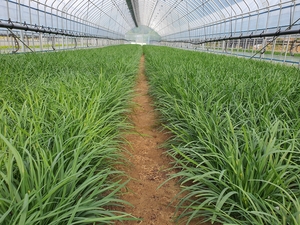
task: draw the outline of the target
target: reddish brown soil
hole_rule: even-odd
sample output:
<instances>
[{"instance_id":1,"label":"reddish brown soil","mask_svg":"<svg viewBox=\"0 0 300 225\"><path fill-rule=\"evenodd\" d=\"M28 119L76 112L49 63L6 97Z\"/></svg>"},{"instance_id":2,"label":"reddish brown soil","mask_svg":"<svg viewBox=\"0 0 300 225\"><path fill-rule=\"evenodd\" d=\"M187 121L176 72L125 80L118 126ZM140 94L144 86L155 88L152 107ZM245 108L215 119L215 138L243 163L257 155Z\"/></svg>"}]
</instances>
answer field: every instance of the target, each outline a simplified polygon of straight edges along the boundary
<instances>
[{"instance_id":1,"label":"reddish brown soil","mask_svg":"<svg viewBox=\"0 0 300 225\"><path fill-rule=\"evenodd\" d=\"M134 206L123 206L122 211L142 220L136 221L115 222L116 225L129 225L133 224L156 225L171 225L175 224L174 220L175 204L177 203L172 201L176 195L180 192L180 188L176 181L172 180L159 187L168 177L166 170L170 165L170 160L165 153L165 150L159 146L168 139L169 135L161 131L162 130L159 123L150 98L148 94L148 86L146 78L144 74L144 57L141 58L140 70L135 91L135 97L133 100L135 105L129 117L134 126L133 132L125 137L129 144L125 147L129 153L124 155L130 163L122 169L131 179L121 197L125 201L129 202ZM197 224L193 222L189 225ZM183 221L179 224L185 224Z\"/></svg>"}]
</instances>

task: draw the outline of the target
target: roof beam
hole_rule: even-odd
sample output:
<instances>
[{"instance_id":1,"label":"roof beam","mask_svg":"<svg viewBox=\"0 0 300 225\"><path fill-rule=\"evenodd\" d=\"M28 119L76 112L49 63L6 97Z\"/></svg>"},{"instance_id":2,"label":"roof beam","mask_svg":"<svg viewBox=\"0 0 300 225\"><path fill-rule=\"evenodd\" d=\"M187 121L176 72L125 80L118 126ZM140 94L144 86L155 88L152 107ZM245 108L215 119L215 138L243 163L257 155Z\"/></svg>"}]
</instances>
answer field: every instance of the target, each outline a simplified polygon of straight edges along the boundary
<instances>
[{"instance_id":1,"label":"roof beam","mask_svg":"<svg viewBox=\"0 0 300 225\"><path fill-rule=\"evenodd\" d=\"M127 5L131 15L136 27L138 27L137 21L136 18L133 7L131 0L126 0Z\"/></svg>"}]
</instances>

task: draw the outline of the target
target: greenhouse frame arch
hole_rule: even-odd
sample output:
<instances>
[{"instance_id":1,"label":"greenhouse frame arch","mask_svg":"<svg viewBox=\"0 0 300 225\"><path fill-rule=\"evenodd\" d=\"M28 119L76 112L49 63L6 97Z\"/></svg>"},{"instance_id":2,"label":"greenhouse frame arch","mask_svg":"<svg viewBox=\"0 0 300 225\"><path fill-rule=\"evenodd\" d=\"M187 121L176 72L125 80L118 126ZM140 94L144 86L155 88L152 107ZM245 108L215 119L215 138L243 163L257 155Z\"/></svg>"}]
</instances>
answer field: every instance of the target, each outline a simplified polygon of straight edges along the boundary
<instances>
[{"instance_id":1,"label":"greenhouse frame arch","mask_svg":"<svg viewBox=\"0 0 300 225\"><path fill-rule=\"evenodd\" d=\"M0 4L1 17L0 17L1 53L39 51L103 46L130 42L125 39L125 34L132 29L139 26L148 26L161 36L160 42L150 40L150 44L164 45L200 51L204 51L256 58L263 58L269 60L299 64L299 59L294 57L300 50L300 0L219 0L215 1L203 0L199 1L187 0L151 0L147 1L131 0L113 0L109 1L103 0L98 1L94 0L83 1L79 0L3 0Z\"/></svg>"}]
</instances>

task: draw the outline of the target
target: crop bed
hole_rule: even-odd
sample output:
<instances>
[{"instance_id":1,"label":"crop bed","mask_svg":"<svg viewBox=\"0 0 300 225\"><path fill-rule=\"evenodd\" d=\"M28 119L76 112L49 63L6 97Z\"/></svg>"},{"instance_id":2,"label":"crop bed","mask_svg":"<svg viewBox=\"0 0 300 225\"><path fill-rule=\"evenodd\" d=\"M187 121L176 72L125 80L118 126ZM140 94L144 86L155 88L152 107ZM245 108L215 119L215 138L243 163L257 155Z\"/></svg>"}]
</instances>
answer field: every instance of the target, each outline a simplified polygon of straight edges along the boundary
<instances>
[{"instance_id":1,"label":"crop bed","mask_svg":"<svg viewBox=\"0 0 300 225\"><path fill-rule=\"evenodd\" d=\"M188 217L188 221L216 222L239 225L297 225L300 219L300 73L296 68L256 61L154 46L144 46L147 77L150 83L150 91L165 127L174 135L167 144L169 155L174 159L173 168L178 172L169 179L178 178L183 191L178 194L181 200L178 205L179 221L184 217ZM132 45L122 45L98 49L34 54L0 55L0 224L45 224L49 225L72 224L104 224L133 219L130 214L114 210L127 203L119 198L118 193L124 186L122 172L115 170L115 163L121 163L120 145L124 143L123 134L130 127L126 114L129 110L140 59L143 47Z\"/></svg>"},{"instance_id":2,"label":"crop bed","mask_svg":"<svg viewBox=\"0 0 300 225\"><path fill-rule=\"evenodd\" d=\"M120 182L120 172L116 171L113 166L120 156L118 148L121 142L121 132L128 128L125 115L128 109L142 51L141 46L127 46L123 45L91 50L80 50L64 52L28 54L18 55L0 55L0 172L0 224L33 224L55 225L62 224L92 224L96 222L104 224L117 220L129 219L126 213L113 211L114 206L123 203L115 194L125 185Z\"/></svg>"},{"instance_id":3,"label":"crop bed","mask_svg":"<svg viewBox=\"0 0 300 225\"><path fill-rule=\"evenodd\" d=\"M144 51L146 58L146 74L150 82L151 94L155 99L155 103L161 114L164 124L174 135L169 144L169 153L174 159L174 167L179 172L173 176L180 179L180 184L186 194L181 200L177 210L184 210L180 217L189 216L190 220L197 219L205 221L218 222L223 224L292 225L299 224L300 218L300 114L300 74L298 69L264 62L222 56L211 54L194 52L155 46L144 46Z\"/></svg>"}]
</instances>

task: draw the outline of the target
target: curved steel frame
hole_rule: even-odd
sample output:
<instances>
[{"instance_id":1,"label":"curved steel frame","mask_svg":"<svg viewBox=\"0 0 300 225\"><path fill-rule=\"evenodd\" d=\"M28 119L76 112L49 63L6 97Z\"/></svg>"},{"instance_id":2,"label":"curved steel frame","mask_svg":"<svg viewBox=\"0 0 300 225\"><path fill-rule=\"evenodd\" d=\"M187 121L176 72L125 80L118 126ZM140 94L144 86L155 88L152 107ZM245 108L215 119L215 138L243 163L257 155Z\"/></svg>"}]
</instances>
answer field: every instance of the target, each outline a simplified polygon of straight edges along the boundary
<instances>
[{"instance_id":1,"label":"curved steel frame","mask_svg":"<svg viewBox=\"0 0 300 225\"><path fill-rule=\"evenodd\" d=\"M148 26L155 31L161 36L163 41L175 41L202 42L207 40L241 36L258 35L262 33L273 33L281 29L283 30L299 18L300 14L300 0L197 0L83 0L4 0L0 2L0 9L2 13L0 17L0 26L4 26L14 29L24 27L29 27L37 32L47 32L53 34L60 32L61 35L74 36L82 36L99 37L111 39L124 39L126 32L138 25ZM299 29L300 23L299 22L294 25L293 29ZM16 24L13 28L11 23Z\"/></svg>"}]
</instances>

